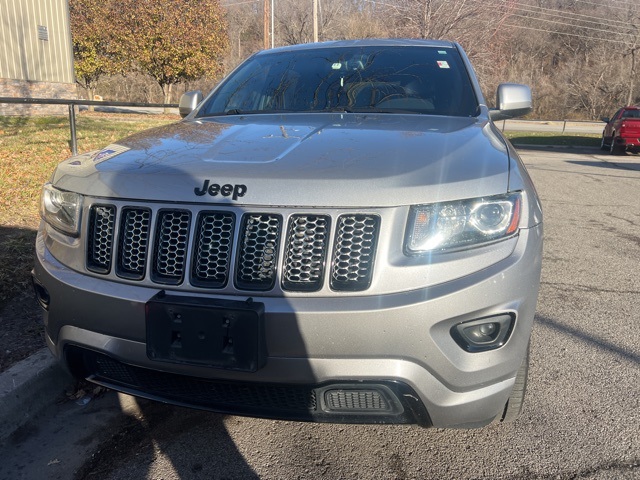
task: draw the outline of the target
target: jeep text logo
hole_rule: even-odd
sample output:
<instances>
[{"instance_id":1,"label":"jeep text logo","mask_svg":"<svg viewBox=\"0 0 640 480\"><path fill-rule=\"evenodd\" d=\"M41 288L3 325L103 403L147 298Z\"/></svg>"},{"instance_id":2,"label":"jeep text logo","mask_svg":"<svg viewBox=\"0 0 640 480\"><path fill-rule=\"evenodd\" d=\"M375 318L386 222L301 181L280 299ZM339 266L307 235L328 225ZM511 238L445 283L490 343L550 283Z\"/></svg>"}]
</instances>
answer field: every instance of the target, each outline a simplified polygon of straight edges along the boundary
<instances>
[{"instance_id":1,"label":"jeep text logo","mask_svg":"<svg viewBox=\"0 0 640 480\"><path fill-rule=\"evenodd\" d=\"M236 200L240 197L243 197L247 190L246 185L241 184L233 185L229 184L221 185L214 183L210 183L210 179L206 179L203 184L202 188L195 187L194 192L197 196L202 196L208 193L209 195L214 197L219 194L226 197L232 196L232 200Z\"/></svg>"}]
</instances>

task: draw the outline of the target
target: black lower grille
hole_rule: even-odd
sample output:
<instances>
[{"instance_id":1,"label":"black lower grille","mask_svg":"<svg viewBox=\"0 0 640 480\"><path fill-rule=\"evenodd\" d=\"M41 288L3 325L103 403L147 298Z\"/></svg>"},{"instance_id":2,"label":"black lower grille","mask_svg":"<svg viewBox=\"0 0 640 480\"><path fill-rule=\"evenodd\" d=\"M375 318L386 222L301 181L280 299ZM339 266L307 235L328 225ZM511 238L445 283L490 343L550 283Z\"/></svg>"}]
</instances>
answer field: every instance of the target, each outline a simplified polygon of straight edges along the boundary
<instances>
[{"instance_id":1,"label":"black lower grille","mask_svg":"<svg viewBox=\"0 0 640 480\"><path fill-rule=\"evenodd\" d=\"M143 397L174 404L231 414L305 421L351 423L417 423L424 426L431 426L426 410L414 390L403 383L391 381L373 382L361 382L315 385L270 384L206 379L143 368L123 363L107 355L80 347L69 345L65 349L65 358L70 371L76 376L110 388Z\"/></svg>"},{"instance_id":2,"label":"black lower grille","mask_svg":"<svg viewBox=\"0 0 640 480\"><path fill-rule=\"evenodd\" d=\"M136 367L118 362L107 356L95 354L93 361L93 368L96 378L130 387L136 390L143 391L157 397L182 401L201 406L213 405L271 410L281 410L306 413L315 410L316 406L315 390L307 387L255 384L242 384L231 382L213 381L186 376L176 375Z\"/></svg>"}]
</instances>

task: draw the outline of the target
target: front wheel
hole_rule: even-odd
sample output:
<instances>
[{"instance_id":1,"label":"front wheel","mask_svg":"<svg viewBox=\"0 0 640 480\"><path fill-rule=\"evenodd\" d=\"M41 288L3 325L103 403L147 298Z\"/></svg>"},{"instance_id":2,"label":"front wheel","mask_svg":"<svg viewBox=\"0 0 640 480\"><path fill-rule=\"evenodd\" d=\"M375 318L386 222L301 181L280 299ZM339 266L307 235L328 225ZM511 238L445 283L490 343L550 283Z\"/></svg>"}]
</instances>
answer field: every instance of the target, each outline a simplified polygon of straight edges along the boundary
<instances>
[{"instance_id":1,"label":"front wheel","mask_svg":"<svg viewBox=\"0 0 640 480\"><path fill-rule=\"evenodd\" d=\"M526 354L518 371L513 389L509 398L506 404L500 421L506 423L515 421L520 415L523 409L524 400L526 392L528 374L529 364L529 352L530 348L528 344Z\"/></svg>"},{"instance_id":2,"label":"front wheel","mask_svg":"<svg viewBox=\"0 0 640 480\"><path fill-rule=\"evenodd\" d=\"M605 140L604 131L602 137L601 142L600 149L604 151L608 150L609 148L610 147L606 144Z\"/></svg>"}]
</instances>

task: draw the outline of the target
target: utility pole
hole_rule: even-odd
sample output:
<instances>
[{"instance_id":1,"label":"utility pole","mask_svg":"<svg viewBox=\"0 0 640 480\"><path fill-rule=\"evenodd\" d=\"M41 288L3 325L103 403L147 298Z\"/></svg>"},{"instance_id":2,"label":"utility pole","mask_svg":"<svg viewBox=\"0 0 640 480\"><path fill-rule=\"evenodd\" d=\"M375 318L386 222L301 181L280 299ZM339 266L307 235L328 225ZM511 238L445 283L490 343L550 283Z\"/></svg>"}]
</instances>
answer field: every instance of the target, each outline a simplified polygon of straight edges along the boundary
<instances>
[{"instance_id":1,"label":"utility pole","mask_svg":"<svg viewBox=\"0 0 640 480\"><path fill-rule=\"evenodd\" d=\"M630 81L627 105L632 105L634 98L634 81L636 73L636 53L640 48L634 45L630 50L631 60L631 67L630 76L629 83Z\"/></svg>"},{"instance_id":2,"label":"utility pole","mask_svg":"<svg viewBox=\"0 0 640 480\"><path fill-rule=\"evenodd\" d=\"M318 0L313 0L313 40L316 44L318 41Z\"/></svg>"},{"instance_id":3,"label":"utility pole","mask_svg":"<svg viewBox=\"0 0 640 480\"><path fill-rule=\"evenodd\" d=\"M274 25L275 21L274 0L271 0L271 10L270 14L271 24L271 48L273 49L275 46L275 30Z\"/></svg>"},{"instance_id":4,"label":"utility pole","mask_svg":"<svg viewBox=\"0 0 640 480\"><path fill-rule=\"evenodd\" d=\"M270 26L269 15L270 11L269 6L269 0L264 0L264 16L263 21L264 19L263 26L263 47L265 50L268 49L270 44L269 39L269 24Z\"/></svg>"}]
</instances>

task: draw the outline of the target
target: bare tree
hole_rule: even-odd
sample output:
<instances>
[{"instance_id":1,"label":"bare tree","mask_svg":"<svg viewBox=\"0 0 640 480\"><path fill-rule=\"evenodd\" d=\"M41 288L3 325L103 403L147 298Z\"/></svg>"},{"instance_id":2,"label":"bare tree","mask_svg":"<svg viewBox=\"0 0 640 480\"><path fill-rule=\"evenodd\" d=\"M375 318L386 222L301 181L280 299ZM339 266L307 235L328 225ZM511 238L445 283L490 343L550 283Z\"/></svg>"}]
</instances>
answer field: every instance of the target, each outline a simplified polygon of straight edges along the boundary
<instances>
[{"instance_id":1,"label":"bare tree","mask_svg":"<svg viewBox=\"0 0 640 480\"><path fill-rule=\"evenodd\" d=\"M609 114L619 106L640 101L640 86L637 80L640 43L640 13L632 1L602 2L575 0L319 0L319 40L396 37L448 39L461 43L472 59L487 98L490 103L498 83L509 81L530 84L534 94L534 118L595 118ZM249 55L263 47L263 0L250 3L233 0L223 5L228 28L229 48L223 59L224 73L228 71ZM275 46L313 41L312 0L276 0L275 31ZM118 77L112 82L101 82L101 91L108 96L110 88L118 98L129 96L143 99L155 95L152 81L127 71L128 77ZM200 79L195 75L180 84L180 88L210 88L213 80Z\"/></svg>"},{"instance_id":2,"label":"bare tree","mask_svg":"<svg viewBox=\"0 0 640 480\"><path fill-rule=\"evenodd\" d=\"M229 50L225 60L225 70L228 72L251 54L261 49L263 45L263 33L262 2L251 4L246 4L242 2L237 5L231 4L226 9L226 18L228 27L229 41Z\"/></svg>"}]
</instances>

